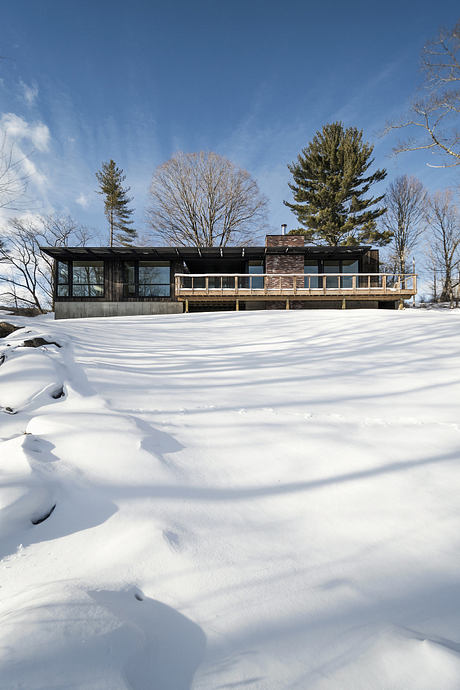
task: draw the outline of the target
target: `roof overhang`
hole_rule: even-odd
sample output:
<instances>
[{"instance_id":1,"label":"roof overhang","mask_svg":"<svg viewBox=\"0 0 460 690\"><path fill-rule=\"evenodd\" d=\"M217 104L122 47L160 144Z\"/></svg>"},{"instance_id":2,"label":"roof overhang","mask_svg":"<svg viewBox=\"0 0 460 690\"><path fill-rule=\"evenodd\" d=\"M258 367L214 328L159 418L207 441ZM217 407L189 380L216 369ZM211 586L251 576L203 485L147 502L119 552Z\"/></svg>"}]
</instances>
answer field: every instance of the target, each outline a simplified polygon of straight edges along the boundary
<instances>
[{"instance_id":1,"label":"roof overhang","mask_svg":"<svg viewBox=\"0 0 460 690\"><path fill-rule=\"evenodd\" d=\"M370 250L372 246L332 246L315 245L300 247L291 246L285 247L246 246L234 247L112 247L39 247L43 252L54 259L65 261L72 260L109 259L138 260L172 260L186 261L192 259L243 259L247 260L256 259L262 259L267 254L286 254L310 256L341 256L360 255Z\"/></svg>"}]
</instances>

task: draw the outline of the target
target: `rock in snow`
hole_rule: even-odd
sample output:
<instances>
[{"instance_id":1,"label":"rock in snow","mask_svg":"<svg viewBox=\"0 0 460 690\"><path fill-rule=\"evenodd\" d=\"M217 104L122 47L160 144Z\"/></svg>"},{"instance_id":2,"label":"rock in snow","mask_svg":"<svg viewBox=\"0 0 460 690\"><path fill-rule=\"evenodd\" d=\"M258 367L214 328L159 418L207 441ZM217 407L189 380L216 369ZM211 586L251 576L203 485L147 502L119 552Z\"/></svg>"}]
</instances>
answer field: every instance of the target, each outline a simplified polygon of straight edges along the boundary
<instances>
[{"instance_id":1,"label":"rock in snow","mask_svg":"<svg viewBox=\"0 0 460 690\"><path fill-rule=\"evenodd\" d=\"M20 327L16 326L7 322L0 322L0 338L4 338L6 337L17 330L22 327Z\"/></svg>"},{"instance_id":2,"label":"rock in snow","mask_svg":"<svg viewBox=\"0 0 460 690\"><path fill-rule=\"evenodd\" d=\"M171 690L227 688L341 690L457 690L460 676L459 597L460 467L460 313L361 311L223 313L58 321L17 317L33 338L64 345L24 349L24 336L13 332L0 347L0 607L0 689Z\"/></svg>"}]
</instances>

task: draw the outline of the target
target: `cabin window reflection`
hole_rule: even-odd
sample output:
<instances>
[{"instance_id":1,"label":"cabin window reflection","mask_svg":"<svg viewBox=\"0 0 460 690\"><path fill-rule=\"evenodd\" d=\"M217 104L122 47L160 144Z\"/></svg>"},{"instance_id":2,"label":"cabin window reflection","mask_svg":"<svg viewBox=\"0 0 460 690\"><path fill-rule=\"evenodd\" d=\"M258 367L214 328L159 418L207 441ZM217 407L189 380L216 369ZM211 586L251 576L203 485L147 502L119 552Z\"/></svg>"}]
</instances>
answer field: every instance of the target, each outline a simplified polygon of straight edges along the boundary
<instances>
[{"instance_id":1,"label":"cabin window reflection","mask_svg":"<svg viewBox=\"0 0 460 690\"><path fill-rule=\"evenodd\" d=\"M305 288L318 288L323 286L320 283L320 279L316 276L319 272L318 261L316 260L305 260L304 265L304 273L306 276L304 282Z\"/></svg>"},{"instance_id":2,"label":"cabin window reflection","mask_svg":"<svg viewBox=\"0 0 460 690\"><path fill-rule=\"evenodd\" d=\"M264 273L264 266L263 261L250 261L248 264L248 271L251 276L257 276L257 274L262 274ZM264 289L264 280L263 275L259 277L251 277L249 287L253 289Z\"/></svg>"},{"instance_id":3,"label":"cabin window reflection","mask_svg":"<svg viewBox=\"0 0 460 690\"><path fill-rule=\"evenodd\" d=\"M56 269L57 285L57 297L67 297L70 295L69 274L69 266L68 262L58 261Z\"/></svg>"},{"instance_id":4,"label":"cabin window reflection","mask_svg":"<svg viewBox=\"0 0 460 690\"><path fill-rule=\"evenodd\" d=\"M164 262L158 261L140 261L138 268L138 276L139 296L144 297L170 297L170 264L168 261Z\"/></svg>"},{"instance_id":5,"label":"cabin window reflection","mask_svg":"<svg viewBox=\"0 0 460 690\"><path fill-rule=\"evenodd\" d=\"M72 295L75 297L102 297L104 294L104 261L72 261Z\"/></svg>"},{"instance_id":6,"label":"cabin window reflection","mask_svg":"<svg viewBox=\"0 0 460 690\"><path fill-rule=\"evenodd\" d=\"M123 277L124 297L132 297L136 296L136 265L134 261L125 261L123 265Z\"/></svg>"},{"instance_id":7,"label":"cabin window reflection","mask_svg":"<svg viewBox=\"0 0 460 690\"><path fill-rule=\"evenodd\" d=\"M354 274L359 273L359 263L357 259L348 259L342 261L342 273L345 274L349 273ZM345 276L341 278L341 286L344 288L353 288L353 281L351 276Z\"/></svg>"},{"instance_id":8,"label":"cabin window reflection","mask_svg":"<svg viewBox=\"0 0 460 690\"><path fill-rule=\"evenodd\" d=\"M325 260L324 263L324 273L339 274L340 272L340 262L331 260ZM326 277L326 288L338 288L338 277L336 276Z\"/></svg>"}]
</instances>

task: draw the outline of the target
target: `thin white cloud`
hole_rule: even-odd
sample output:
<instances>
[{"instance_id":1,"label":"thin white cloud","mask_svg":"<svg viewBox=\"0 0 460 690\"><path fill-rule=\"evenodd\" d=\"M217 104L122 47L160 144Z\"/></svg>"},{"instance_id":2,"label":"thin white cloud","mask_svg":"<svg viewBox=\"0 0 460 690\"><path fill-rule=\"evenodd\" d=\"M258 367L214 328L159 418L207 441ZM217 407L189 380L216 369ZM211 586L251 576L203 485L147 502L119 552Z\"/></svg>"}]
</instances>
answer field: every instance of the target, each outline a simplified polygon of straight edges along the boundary
<instances>
[{"instance_id":1,"label":"thin white cloud","mask_svg":"<svg viewBox=\"0 0 460 690\"><path fill-rule=\"evenodd\" d=\"M48 204L46 191L49 185L49 180L43 169L42 161L38 164L34 155L48 151L50 139L50 133L48 128L43 122L29 122L12 112L0 114L0 174L4 182L2 198L0 204L4 209L4 213L15 214L24 209L34 210L38 207L45 208Z\"/></svg>"},{"instance_id":2,"label":"thin white cloud","mask_svg":"<svg viewBox=\"0 0 460 690\"><path fill-rule=\"evenodd\" d=\"M75 202L84 208L88 208L90 201L88 197L88 196L83 193L79 193L81 194L76 198Z\"/></svg>"},{"instance_id":3,"label":"thin white cloud","mask_svg":"<svg viewBox=\"0 0 460 690\"><path fill-rule=\"evenodd\" d=\"M20 82L20 86L22 93L23 98L28 105L33 105L38 97L39 90L36 84L29 85L21 80Z\"/></svg>"},{"instance_id":4,"label":"thin white cloud","mask_svg":"<svg viewBox=\"0 0 460 690\"><path fill-rule=\"evenodd\" d=\"M36 186L41 187L45 186L48 180L45 174L40 171L32 160L25 155L22 160L22 166L27 177L32 180Z\"/></svg>"},{"instance_id":5,"label":"thin white cloud","mask_svg":"<svg viewBox=\"0 0 460 690\"><path fill-rule=\"evenodd\" d=\"M40 151L47 151L50 139L50 133L48 128L43 122L29 123L23 118L13 113L4 113L0 119L0 132L2 132L10 139L17 141L23 141L30 142L34 148Z\"/></svg>"}]
</instances>

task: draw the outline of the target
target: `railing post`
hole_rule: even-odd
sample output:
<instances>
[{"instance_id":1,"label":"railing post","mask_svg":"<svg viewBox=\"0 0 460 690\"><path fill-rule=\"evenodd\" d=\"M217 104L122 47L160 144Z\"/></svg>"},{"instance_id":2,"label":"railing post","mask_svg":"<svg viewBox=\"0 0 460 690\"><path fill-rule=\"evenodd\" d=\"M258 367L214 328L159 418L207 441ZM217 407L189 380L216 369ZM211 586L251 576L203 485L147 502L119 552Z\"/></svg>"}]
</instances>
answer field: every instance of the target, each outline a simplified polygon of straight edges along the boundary
<instances>
[{"instance_id":1,"label":"railing post","mask_svg":"<svg viewBox=\"0 0 460 690\"><path fill-rule=\"evenodd\" d=\"M322 280L323 293L326 294L326 281L327 279L325 275L323 275Z\"/></svg>"},{"instance_id":2,"label":"railing post","mask_svg":"<svg viewBox=\"0 0 460 690\"><path fill-rule=\"evenodd\" d=\"M297 275L294 275L293 277L294 285L293 283L293 288L294 294L297 294Z\"/></svg>"},{"instance_id":3,"label":"railing post","mask_svg":"<svg viewBox=\"0 0 460 690\"><path fill-rule=\"evenodd\" d=\"M189 311L189 306L188 299L186 299L185 302L185 312L188 313Z\"/></svg>"},{"instance_id":4,"label":"railing post","mask_svg":"<svg viewBox=\"0 0 460 690\"><path fill-rule=\"evenodd\" d=\"M353 275L352 278L352 291L355 292L356 292L356 275Z\"/></svg>"},{"instance_id":5,"label":"railing post","mask_svg":"<svg viewBox=\"0 0 460 690\"><path fill-rule=\"evenodd\" d=\"M387 277L388 276L384 275L382 277L382 286L384 294L386 294L387 290Z\"/></svg>"},{"instance_id":6,"label":"railing post","mask_svg":"<svg viewBox=\"0 0 460 690\"><path fill-rule=\"evenodd\" d=\"M235 293L238 294L238 278L239 277L235 276Z\"/></svg>"},{"instance_id":7,"label":"railing post","mask_svg":"<svg viewBox=\"0 0 460 690\"><path fill-rule=\"evenodd\" d=\"M205 284L206 294L209 294L209 276L206 276L205 280Z\"/></svg>"}]
</instances>

